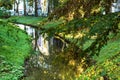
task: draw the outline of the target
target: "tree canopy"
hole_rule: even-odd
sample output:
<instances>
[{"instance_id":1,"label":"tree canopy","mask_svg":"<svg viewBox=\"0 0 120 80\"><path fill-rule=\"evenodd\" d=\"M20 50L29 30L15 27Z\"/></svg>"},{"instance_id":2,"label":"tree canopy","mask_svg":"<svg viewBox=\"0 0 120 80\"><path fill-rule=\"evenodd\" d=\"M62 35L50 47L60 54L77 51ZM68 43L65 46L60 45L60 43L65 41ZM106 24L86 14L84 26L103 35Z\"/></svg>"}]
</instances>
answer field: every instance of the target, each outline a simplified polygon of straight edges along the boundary
<instances>
[{"instance_id":1,"label":"tree canopy","mask_svg":"<svg viewBox=\"0 0 120 80\"><path fill-rule=\"evenodd\" d=\"M55 9L51 15L49 16L48 21L46 21L42 22L40 26L43 28L45 28L45 33L48 33L49 36L52 36L57 35L55 34L62 36L65 40L67 37L65 36L70 35L73 37L73 41L71 41L71 43L77 45L75 51L77 51L77 48L81 48L82 49L82 47L86 41L90 40L94 37L96 37L92 40L94 40L90 46L85 50L82 50L84 52L80 52L80 54L84 53L83 55L86 53L90 55L92 55L95 53L97 54L100 50L101 47L105 44L106 44L110 33L117 33L119 29L118 27L119 21L119 12L117 13L109 13L111 12L110 7L111 9L111 4L115 1L113 0L108 1L106 0L70 0L66 0L68 1L64 1L64 4L63 2L61 7L61 5ZM81 37L77 37L76 39L75 35L78 35L78 33L82 35ZM103 14L104 11L106 15ZM52 24L51 26L49 25ZM87 56L86 54L85 56Z\"/></svg>"},{"instance_id":2,"label":"tree canopy","mask_svg":"<svg viewBox=\"0 0 120 80\"><path fill-rule=\"evenodd\" d=\"M62 1L61 2L60 5L56 7L55 8L52 13L48 16L48 18L41 22L40 23L40 28L42 28L42 33L45 34L47 33L48 37L48 39L52 37L55 37L63 41L63 43L64 43L68 44L67 49L65 47L64 52L56 52L52 55L56 55L59 56L55 58L56 61L53 62L56 64L54 65L59 65L60 67L58 68L61 68L60 64L60 62L57 64L57 60L60 60L62 65L62 63L64 59L64 64L67 65L70 63L71 63L71 65L75 64L76 62L76 65L74 65L73 69L79 66L81 68L79 69L85 71L87 67L88 68L88 72L90 75L89 70L90 68L88 67L92 66L93 67L96 63L96 62L93 58L93 57L101 55L100 52L103 47L107 45L110 40L112 39L111 35L113 35L115 36L119 34L120 30L119 23L120 25L120 14L119 12L113 13L111 13L111 7L113 2L115 2L115 0L59 0L58 2ZM66 78L69 74L69 76L73 76L72 75L70 70L68 70L68 75L64 75L64 70L63 72L60 70L60 74L61 72ZM109 74L109 79L114 79L116 78L112 78ZM102 77L105 79L106 79L107 72L106 75ZM81 73L78 69L78 74L80 75ZM98 76L98 78L96 77L95 79L100 79ZM66 69L68 66L63 69L66 70ZM89 79L93 79L93 78L87 78ZM80 78L83 79L83 76ZM71 61L73 61L73 64L72 63ZM66 80L68 79L69 80L68 77ZM99 65L102 66L104 65ZM53 69L55 68L54 66Z\"/></svg>"}]
</instances>

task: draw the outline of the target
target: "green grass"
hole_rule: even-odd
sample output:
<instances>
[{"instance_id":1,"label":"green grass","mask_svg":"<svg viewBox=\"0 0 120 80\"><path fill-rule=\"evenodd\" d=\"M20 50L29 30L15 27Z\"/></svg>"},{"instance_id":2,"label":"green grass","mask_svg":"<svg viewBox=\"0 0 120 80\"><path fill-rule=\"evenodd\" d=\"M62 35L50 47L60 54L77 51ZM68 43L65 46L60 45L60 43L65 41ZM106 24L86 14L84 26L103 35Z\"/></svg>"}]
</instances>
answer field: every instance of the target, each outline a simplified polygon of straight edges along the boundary
<instances>
[{"instance_id":1,"label":"green grass","mask_svg":"<svg viewBox=\"0 0 120 80\"><path fill-rule=\"evenodd\" d=\"M46 18L39 17L27 16L13 16L7 19L7 20L11 22L15 22L23 24L31 25L36 26L38 26L39 22L43 20L44 19Z\"/></svg>"},{"instance_id":2,"label":"green grass","mask_svg":"<svg viewBox=\"0 0 120 80\"><path fill-rule=\"evenodd\" d=\"M18 80L18 78L19 78L23 75L22 70L23 72L23 66L25 58L29 56L31 54L29 54L31 50L31 48L30 37L23 31L18 28L12 24L8 23L10 24L1 21L2 24L0 24L0 80Z\"/></svg>"},{"instance_id":3,"label":"green grass","mask_svg":"<svg viewBox=\"0 0 120 80\"><path fill-rule=\"evenodd\" d=\"M97 62L96 63L89 67L88 68L79 78L78 80L106 80L104 79L105 77L110 79L111 80L120 80L120 75L119 77L120 73L120 33L118 33L118 35L110 40L106 46L105 44L104 48L103 46L100 52L99 56L93 56L93 60Z\"/></svg>"}]
</instances>

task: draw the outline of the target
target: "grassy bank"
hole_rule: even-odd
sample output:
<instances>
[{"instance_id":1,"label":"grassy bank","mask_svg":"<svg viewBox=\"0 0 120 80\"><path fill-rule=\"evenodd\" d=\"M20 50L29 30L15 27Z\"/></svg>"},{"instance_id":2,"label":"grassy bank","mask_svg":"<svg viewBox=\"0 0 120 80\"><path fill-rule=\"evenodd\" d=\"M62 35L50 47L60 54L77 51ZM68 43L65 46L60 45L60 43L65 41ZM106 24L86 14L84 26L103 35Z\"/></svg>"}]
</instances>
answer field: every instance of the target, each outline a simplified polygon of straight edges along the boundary
<instances>
[{"instance_id":1,"label":"grassy bank","mask_svg":"<svg viewBox=\"0 0 120 80\"><path fill-rule=\"evenodd\" d=\"M117 35L110 40L107 44L107 45L104 46L101 50L99 56L93 56L93 59L94 61L92 66L88 67L86 71L82 73L82 75L76 80L109 80L107 79L112 80L120 80L120 75L119 77L120 73L120 66L119 68L120 64L120 45L119 47L120 43L120 33L117 34Z\"/></svg>"},{"instance_id":2,"label":"grassy bank","mask_svg":"<svg viewBox=\"0 0 120 80\"><path fill-rule=\"evenodd\" d=\"M31 50L31 46L30 39L26 33L15 26L11 25L13 24L9 24L6 22L0 21L1 25L0 23L0 80L18 80L18 78L20 78L23 74L23 72L22 72L24 68L23 67L25 58L28 57Z\"/></svg>"},{"instance_id":3,"label":"grassy bank","mask_svg":"<svg viewBox=\"0 0 120 80\"><path fill-rule=\"evenodd\" d=\"M45 18L40 17L28 16L27 16L13 16L7 19L9 22L12 22L24 24L34 26L38 26L38 23Z\"/></svg>"}]
</instances>

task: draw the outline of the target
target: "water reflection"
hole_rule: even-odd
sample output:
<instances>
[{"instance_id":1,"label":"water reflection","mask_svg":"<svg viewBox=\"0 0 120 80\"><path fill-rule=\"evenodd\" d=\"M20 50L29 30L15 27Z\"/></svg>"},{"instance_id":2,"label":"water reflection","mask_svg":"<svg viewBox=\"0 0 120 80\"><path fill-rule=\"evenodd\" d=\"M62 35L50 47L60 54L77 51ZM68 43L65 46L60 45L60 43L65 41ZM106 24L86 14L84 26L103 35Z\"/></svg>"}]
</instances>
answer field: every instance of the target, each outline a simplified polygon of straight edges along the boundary
<instances>
[{"instance_id":1,"label":"water reflection","mask_svg":"<svg viewBox=\"0 0 120 80\"><path fill-rule=\"evenodd\" d=\"M17 24L15 25L19 26L19 28L26 31L28 35L30 35L32 38L33 49L36 51L38 51L42 53L43 55L48 56L49 56L49 45L51 44L48 44L53 42L50 40L49 41L45 39L45 35L44 37L40 34L40 30L38 30L34 28L30 27L32 26L28 26L21 24ZM51 37L51 39L52 39L52 38Z\"/></svg>"},{"instance_id":2,"label":"water reflection","mask_svg":"<svg viewBox=\"0 0 120 80\"><path fill-rule=\"evenodd\" d=\"M29 26L27 26L22 24L18 24L16 25L20 27L19 28L26 31L28 35L33 36L31 37L35 38L35 29Z\"/></svg>"},{"instance_id":3,"label":"water reflection","mask_svg":"<svg viewBox=\"0 0 120 80\"><path fill-rule=\"evenodd\" d=\"M56 78L55 76L57 75L57 71L55 71L53 70L52 72L52 67L55 67L50 64L54 62L51 61L54 60L54 52L52 55L52 51L54 50L55 52L55 49L59 52L60 52L60 50L63 46L64 44L59 40L55 38L50 38L52 39L47 40L44 38L48 35L43 36L40 34L40 30L38 30L29 26L26 26L21 24L17 24L18 27L19 25L19 28L26 31L28 35L30 35L32 38L33 50L34 48L35 52L37 52L40 54L35 54L26 59L25 61L24 68L25 66L24 74L25 76L23 80L59 80L54 78ZM52 49L53 45L56 48L54 49ZM42 74L45 76L40 75ZM53 76L50 75L52 74ZM47 78L48 77L50 78Z\"/></svg>"}]
</instances>

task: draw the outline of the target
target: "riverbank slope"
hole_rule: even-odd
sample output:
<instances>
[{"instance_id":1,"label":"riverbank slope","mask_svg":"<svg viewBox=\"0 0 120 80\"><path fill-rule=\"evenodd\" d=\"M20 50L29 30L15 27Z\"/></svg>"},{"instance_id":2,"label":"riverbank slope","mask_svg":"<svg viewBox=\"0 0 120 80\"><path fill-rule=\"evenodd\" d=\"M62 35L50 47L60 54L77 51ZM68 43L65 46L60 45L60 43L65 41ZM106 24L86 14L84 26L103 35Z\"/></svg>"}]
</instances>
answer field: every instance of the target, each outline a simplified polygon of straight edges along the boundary
<instances>
[{"instance_id":1,"label":"riverbank slope","mask_svg":"<svg viewBox=\"0 0 120 80\"><path fill-rule=\"evenodd\" d=\"M23 68L24 64L24 62L25 58L29 56L32 49L31 46L31 42L30 37L25 33L27 32L23 31L16 26L15 26L12 24L5 22L4 23L1 19L0 22L0 80L18 80L21 76L25 75L23 73L24 66Z\"/></svg>"}]
</instances>

